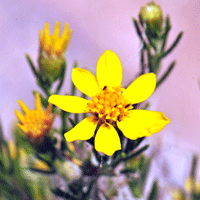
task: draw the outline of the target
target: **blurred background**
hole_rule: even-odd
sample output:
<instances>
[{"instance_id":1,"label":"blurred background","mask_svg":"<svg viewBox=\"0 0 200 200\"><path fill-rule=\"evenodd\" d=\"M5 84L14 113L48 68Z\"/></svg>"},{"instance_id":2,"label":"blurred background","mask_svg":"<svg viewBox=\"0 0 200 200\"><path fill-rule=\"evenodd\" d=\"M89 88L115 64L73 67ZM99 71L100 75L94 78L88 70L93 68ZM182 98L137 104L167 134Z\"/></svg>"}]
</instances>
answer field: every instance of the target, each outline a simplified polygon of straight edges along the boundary
<instances>
[{"instance_id":1,"label":"blurred background","mask_svg":"<svg viewBox=\"0 0 200 200\"><path fill-rule=\"evenodd\" d=\"M19 108L17 101L19 99L23 100L29 108L34 108L34 98L32 94L32 90L37 88L35 80L25 58L25 53L29 53L36 64L39 46L38 31L43 28L45 22L49 22L52 31L57 20L61 21L61 26L67 21L73 30L72 37L67 52L66 56L68 63L68 73L61 94L66 93L70 88L70 80L71 68L74 60L77 60L79 67L88 69L94 73L96 68L96 63L99 57L105 50L109 49L114 50L121 60L123 68L123 85L127 85L136 77L139 67L139 54L140 42L133 27L132 18L138 18L138 14L141 7L150 1L124 0L112 0L108 1L104 0L99 1L87 0L82 1L76 0L20 0L16 1L10 0L2 0L0 4L0 97L0 115L2 122L3 128L6 138L10 139L11 135L10 125L15 118L14 110ZM172 28L168 42L168 46L172 43L179 32L184 31L183 37L177 48L164 60L162 68L163 72L172 60L178 60L175 68L169 77L149 99L151 105L150 110L162 111L172 122L161 131L145 141L151 144L150 151L155 152L155 159L153 162L154 167L151 173L152 179L156 176L161 176L163 179L163 188L170 183L177 185L181 185L189 173L189 169L193 153L200 155L200 91L198 83L200 76L200 69L199 65L200 61L200 39L199 35L200 29L200 2L196 0L191 1L187 0L178 1L170 0L160 0L155 2L161 6L164 16L170 15L171 18Z\"/></svg>"}]
</instances>

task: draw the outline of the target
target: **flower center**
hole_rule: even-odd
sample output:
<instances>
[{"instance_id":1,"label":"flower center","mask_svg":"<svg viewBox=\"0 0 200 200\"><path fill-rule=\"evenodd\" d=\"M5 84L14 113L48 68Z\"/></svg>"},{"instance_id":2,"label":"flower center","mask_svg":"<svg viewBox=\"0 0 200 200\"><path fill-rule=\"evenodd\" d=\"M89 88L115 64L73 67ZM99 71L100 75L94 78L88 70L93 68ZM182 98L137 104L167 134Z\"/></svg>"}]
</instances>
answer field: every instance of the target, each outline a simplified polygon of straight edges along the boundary
<instances>
[{"instance_id":1,"label":"flower center","mask_svg":"<svg viewBox=\"0 0 200 200\"><path fill-rule=\"evenodd\" d=\"M26 114L25 119L24 125L28 130L29 134L31 134L36 137L39 136L47 131L49 127L50 123L50 119L45 114L45 113L37 111L38 110L31 110Z\"/></svg>"},{"instance_id":2,"label":"flower center","mask_svg":"<svg viewBox=\"0 0 200 200\"><path fill-rule=\"evenodd\" d=\"M121 87L109 88L106 85L101 92L92 99L93 100L88 103L88 108L90 113L94 116L93 121L102 123L102 124L107 122L111 124L115 121L120 121L124 118L123 117L128 115L128 109L129 111L132 107L133 108L131 104L128 100L125 100L122 94L123 89Z\"/></svg>"}]
</instances>

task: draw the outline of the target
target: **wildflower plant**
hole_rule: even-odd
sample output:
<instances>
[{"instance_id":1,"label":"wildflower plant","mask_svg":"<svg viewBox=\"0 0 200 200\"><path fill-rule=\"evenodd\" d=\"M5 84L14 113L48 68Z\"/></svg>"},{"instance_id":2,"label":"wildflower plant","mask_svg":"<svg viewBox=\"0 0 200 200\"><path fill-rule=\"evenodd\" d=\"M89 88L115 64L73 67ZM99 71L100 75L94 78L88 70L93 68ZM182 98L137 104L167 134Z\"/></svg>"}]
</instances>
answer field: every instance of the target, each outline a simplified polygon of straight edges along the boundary
<instances>
[{"instance_id":1,"label":"wildflower plant","mask_svg":"<svg viewBox=\"0 0 200 200\"><path fill-rule=\"evenodd\" d=\"M116 151L121 149L121 145L120 138L116 130L119 129L128 138L134 140L142 137L149 136L154 133L159 132L165 125L169 123L169 119L165 117L163 113L151 111L133 109L133 104L139 103L147 99L154 91L156 84L156 76L152 73L148 73L137 78L127 89L121 88L122 74L122 68L121 63L117 55L110 50L107 50L99 59L97 63L97 78L92 74L89 71L78 68L73 69L72 74L72 80L81 92L89 95L93 100L86 100L80 97L55 95L50 96L49 102L68 112L79 113L90 113L93 115L85 119L64 135L68 143L77 140L89 140L94 134L96 132L95 140L94 141L96 150L110 156Z\"/></svg>"},{"instance_id":2,"label":"wildflower plant","mask_svg":"<svg viewBox=\"0 0 200 200\"><path fill-rule=\"evenodd\" d=\"M96 76L86 69L79 68L77 62L74 63L71 76L72 82L71 94L60 95L60 91L63 85L67 64L65 54L71 38L72 31L67 22L61 35L60 32L60 22L56 22L54 32L50 35L49 23L45 23L44 31L39 30L39 43L38 66L35 65L27 53L26 57L31 69L42 92L35 90L33 92L36 104L36 109L31 110L20 100L18 101L23 113L16 110L15 113L19 121L17 131L24 134L16 134L16 149L22 147L30 161L23 168L23 172L29 172L44 175L55 175L64 181L66 187L50 186L51 194L67 199L100 199L100 196L109 197L117 195L117 191L107 193L99 188L98 181L100 177L109 177L109 184L113 182L111 178L124 175L131 191L133 196L138 198L142 197L150 166L151 159L142 154L150 146L146 144L139 148L140 144L148 137L162 130L170 121L162 112L147 110L148 103L144 103L169 75L175 65L174 61L165 73L160 75L162 59L170 53L178 43L182 35L182 32L168 50L165 46L171 26L168 16L164 27L163 22L163 17L161 8L153 3L146 5L151 7L151 9L142 8L139 15L140 22L134 18L133 22L142 45L139 76L133 78L133 82L127 87L122 86L122 66L119 57L111 50L107 50L102 54L97 62L96 71ZM148 199L157 199L159 182L155 180ZM61 121L61 127L55 127L53 124L55 116L59 117ZM37 193L36 197L29 195L29 199L40 199ZM75 95L77 89L81 92L81 97ZM53 198L43 195L42 199L48 199ZM36 184L39 192L43 188ZM9 156L9 160L17 161ZM0 151L2 143L0 138ZM110 184L109 188L115 187ZM28 193L33 194L30 189ZM53 87L56 82L57 86Z\"/></svg>"}]
</instances>

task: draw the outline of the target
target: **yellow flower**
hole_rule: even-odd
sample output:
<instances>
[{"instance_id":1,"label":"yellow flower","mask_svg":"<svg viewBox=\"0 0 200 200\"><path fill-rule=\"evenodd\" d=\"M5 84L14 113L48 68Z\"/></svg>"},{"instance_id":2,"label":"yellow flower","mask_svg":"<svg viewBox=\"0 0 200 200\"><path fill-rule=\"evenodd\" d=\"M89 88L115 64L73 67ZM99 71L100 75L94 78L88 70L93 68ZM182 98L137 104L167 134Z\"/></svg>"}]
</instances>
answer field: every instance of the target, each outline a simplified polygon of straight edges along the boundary
<instances>
[{"instance_id":1,"label":"yellow flower","mask_svg":"<svg viewBox=\"0 0 200 200\"><path fill-rule=\"evenodd\" d=\"M118 127L127 138L134 140L140 137L149 136L163 129L165 125L169 123L170 120L164 116L163 112L158 112L143 110L131 109L133 108L132 104L136 104L145 100L153 93L156 85L156 74L150 73L143 75L138 78L126 89L121 88L122 76L122 68L121 63L117 55L109 49L98 59L96 74L97 78L87 70L78 68L74 68L72 72L72 80L76 87L82 92L92 98L92 100L88 100L74 96L69 96L53 95L49 97L49 102L68 112L77 113L90 113L93 115L86 118L64 135L68 143L77 140L88 140L95 134L95 149L108 155L112 155L116 151L121 149L120 139L115 128Z\"/></svg>"},{"instance_id":2,"label":"yellow flower","mask_svg":"<svg viewBox=\"0 0 200 200\"><path fill-rule=\"evenodd\" d=\"M39 31L40 51L39 57L38 60L39 65L42 76L47 78L51 81L54 81L58 79L62 72L63 67L66 65L64 54L68 46L71 37L72 31L69 27L68 23L65 23L64 28L64 30L61 36L59 35L60 33L60 22L57 21L55 26L54 33L51 37L49 29L49 23L45 23L44 32L44 34L42 30Z\"/></svg>"},{"instance_id":3,"label":"yellow flower","mask_svg":"<svg viewBox=\"0 0 200 200\"><path fill-rule=\"evenodd\" d=\"M20 122L18 125L21 130L24 131L29 141L33 144L38 145L44 142L44 140L49 132L50 130L55 117L55 113L52 117L51 114L52 106L50 103L46 111L43 111L40 98L38 93L36 93L35 98L36 109L34 110L29 110L27 106L20 100L18 102L21 107L22 110L25 115L24 116L17 110L15 110L15 113L18 118Z\"/></svg>"},{"instance_id":4,"label":"yellow flower","mask_svg":"<svg viewBox=\"0 0 200 200\"><path fill-rule=\"evenodd\" d=\"M72 31L73 30L69 28L69 24L67 23L65 23L63 32L61 36L59 35L60 33L60 22L57 21L55 26L54 33L55 34L51 35L50 36L49 23L45 23L44 29L44 33L41 29L39 32L40 48L40 52L46 54L46 56L50 57L55 56L59 57L63 55L67 48L71 37Z\"/></svg>"}]
</instances>

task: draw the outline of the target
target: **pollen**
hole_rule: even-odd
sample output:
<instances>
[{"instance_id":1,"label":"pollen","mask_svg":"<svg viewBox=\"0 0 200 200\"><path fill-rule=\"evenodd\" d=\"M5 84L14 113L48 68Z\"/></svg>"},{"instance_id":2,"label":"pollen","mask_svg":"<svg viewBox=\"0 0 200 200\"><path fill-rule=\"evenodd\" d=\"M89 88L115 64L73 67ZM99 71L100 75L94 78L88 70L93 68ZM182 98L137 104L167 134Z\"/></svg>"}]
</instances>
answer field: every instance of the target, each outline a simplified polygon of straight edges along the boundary
<instances>
[{"instance_id":1,"label":"pollen","mask_svg":"<svg viewBox=\"0 0 200 200\"><path fill-rule=\"evenodd\" d=\"M128 116L128 110L132 109L133 107L129 101L124 99L124 98L122 94L123 88L118 87L108 88L106 85L101 92L99 94L92 98L92 100L88 103L88 107L89 111L94 117L94 121L98 121L102 124L110 123L111 124L115 121L122 121L124 116Z\"/></svg>"}]
</instances>

